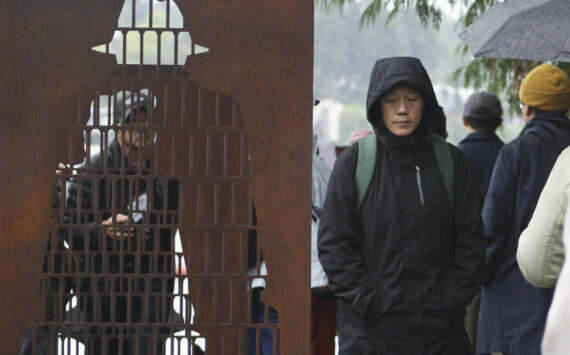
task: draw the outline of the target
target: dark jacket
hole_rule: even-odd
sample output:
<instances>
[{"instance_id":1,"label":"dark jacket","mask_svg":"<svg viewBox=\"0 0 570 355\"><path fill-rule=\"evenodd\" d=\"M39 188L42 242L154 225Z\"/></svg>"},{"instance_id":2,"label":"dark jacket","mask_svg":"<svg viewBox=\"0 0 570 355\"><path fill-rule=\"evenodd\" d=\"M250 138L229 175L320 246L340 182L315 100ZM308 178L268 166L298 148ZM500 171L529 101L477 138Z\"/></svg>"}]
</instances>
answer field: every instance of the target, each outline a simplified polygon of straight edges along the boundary
<instances>
[{"instance_id":1,"label":"dark jacket","mask_svg":"<svg viewBox=\"0 0 570 355\"><path fill-rule=\"evenodd\" d=\"M92 274L105 272L115 277L125 276L123 284L134 281L130 275L134 273L146 274L151 273L158 276L152 280L152 292L161 292L163 280L157 274L171 274L174 260L173 240L176 229L171 227L178 225L178 180L157 179L149 176L150 168L142 169L142 176L135 176L137 169L130 166L127 157L121 157L120 146L113 141L103 156L97 155L90 157L88 164L84 163L77 168L78 174L70 180L67 201L67 221L72 237L69 241L71 248L80 260L80 273ZM145 192L150 202L148 215L136 224L129 224L136 229L134 237L126 237L121 240L113 240L105 235L105 231L97 226L113 214L129 214L128 204ZM90 279L84 276L81 280L81 292L93 292ZM98 292L110 292L110 288L103 278L97 278ZM145 292L147 287L141 278L137 283L138 288L135 292ZM173 280L168 278L167 288L170 292L173 287ZM110 306L104 302L102 308Z\"/></svg>"},{"instance_id":2,"label":"dark jacket","mask_svg":"<svg viewBox=\"0 0 570 355\"><path fill-rule=\"evenodd\" d=\"M465 159L459 150L450 145L455 171L453 211L427 134L436 117L438 107L431 83L419 60L412 58L389 58L377 62L372 73L367 105L368 118L375 130L379 143L375 170L369 190L359 214L357 208L356 186L354 178L358 153L358 144L351 146L337 159L329 183L326 201L322 210L318 244L320 260L328 276L334 293L339 297L340 327L339 345L341 354L464 354L469 352L469 343L463 327L464 308L478 290L483 263L484 241L480 216L481 203L478 191L471 178ZM385 128L375 104L379 97L399 81L411 81L421 92L424 102L424 115L418 128L408 137L396 137ZM420 198L420 188L423 194L423 205Z\"/></svg>"},{"instance_id":3,"label":"dark jacket","mask_svg":"<svg viewBox=\"0 0 570 355\"><path fill-rule=\"evenodd\" d=\"M494 164L499 151L504 144L494 132L484 130L469 134L458 144L458 148L463 152L469 164L475 183L479 186L483 196L485 196L487 192Z\"/></svg>"},{"instance_id":4,"label":"dark jacket","mask_svg":"<svg viewBox=\"0 0 570 355\"><path fill-rule=\"evenodd\" d=\"M483 209L483 218L488 245L486 252L486 281L488 285L483 288L478 329L477 350L484 353L499 351L511 354L539 354L546 315L552 298L553 290L532 287L523 277L516 260L516 252L520 235L527 226L533 213L541 191L558 156L563 149L570 144L570 122L563 112L538 112L536 117L526 124L520 136L503 147L499 153Z\"/></svg>"}]
</instances>

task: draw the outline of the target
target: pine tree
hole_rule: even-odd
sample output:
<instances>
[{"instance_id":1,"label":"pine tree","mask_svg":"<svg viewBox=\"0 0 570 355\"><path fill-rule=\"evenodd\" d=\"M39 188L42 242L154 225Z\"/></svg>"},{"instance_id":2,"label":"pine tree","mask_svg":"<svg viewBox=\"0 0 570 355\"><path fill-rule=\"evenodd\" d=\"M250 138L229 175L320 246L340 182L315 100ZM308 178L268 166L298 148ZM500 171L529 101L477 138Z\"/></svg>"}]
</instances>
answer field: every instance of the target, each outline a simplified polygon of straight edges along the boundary
<instances>
[{"instance_id":1,"label":"pine tree","mask_svg":"<svg viewBox=\"0 0 570 355\"><path fill-rule=\"evenodd\" d=\"M477 89L485 88L486 90L498 93L504 93L510 105L510 110L513 111L517 108L518 90L521 81L529 71L541 62L521 60L486 58L475 58L467 65L456 69L451 78L454 83L461 81L467 86L471 86ZM383 11L389 11L385 25L389 25L394 16L401 11L406 12L413 9L423 25L427 27L431 26L438 30L442 19L442 12L439 0L372 0L365 5L360 20L360 27L368 26L376 22ZM452 7L463 6L466 10L457 23L458 32L471 24L486 10L499 0L447 0ZM357 3L357 0L316 0L331 11L339 10ZM463 42L457 49L455 54L462 56L471 56L469 49ZM561 68L570 74L570 63L555 63Z\"/></svg>"}]
</instances>

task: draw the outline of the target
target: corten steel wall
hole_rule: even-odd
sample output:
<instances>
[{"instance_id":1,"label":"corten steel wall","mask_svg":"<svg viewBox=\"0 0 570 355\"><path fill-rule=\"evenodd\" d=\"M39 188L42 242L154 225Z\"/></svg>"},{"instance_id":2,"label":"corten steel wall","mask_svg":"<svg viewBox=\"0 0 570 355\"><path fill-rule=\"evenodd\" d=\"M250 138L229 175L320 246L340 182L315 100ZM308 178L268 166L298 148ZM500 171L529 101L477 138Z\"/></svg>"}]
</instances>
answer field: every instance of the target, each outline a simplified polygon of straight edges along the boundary
<instances>
[{"instance_id":1,"label":"corten steel wall","mask_svg":"<svg viewBox=\"0 0 570 355\"><path fill-rule=\"evenodd\" d=\"M269 271L263 300L279 311L279 329L282 355L309 353L309 311L310 165L311 156L313 1L245 0L172 1L168 7L181 10L185 27L118 26L123 0L46 0L0 1L0 188L2 199L0 215L0 341L3 354L18 354L23 336L32 328L35 338L50 338L64 323L64 304L72 297L81 303L111 299L110 323L103 324L105 316L100 306L82 319L68 315L82 333L77 337L88 343L90 338L134 338L138 347L144 339L170 338L167 353L175 353L181 338L204 337L208 354L245 353L245 332L250 324L251 276L247 276L248 231L255 228L258 233L257 265L262 251ZM137 235L163 234L171 247L130 247L128 242L78 249L71 237L64 246L57 245L60 237L80 231L104 238L100 217L124 211L129 202L73 207L66 203L67 191L63 187L59 207L52 208L50 197L54 176L64 185L91 179L94 190L107 186L137 186L139 180L164 190L178 189L170 200L168 196L145 212L150 217L134 227ZM129 157L150 163L130 172L120 166L106 170L89 169L90 159L79 169L65 168L56 175L58 163L77 164L93 153L90 133L86 152L82 149L86 132L98 131L102 138L109 132L144 129L99 121L101 111L112 117L118 94L131 91L135 96L142 90L149 93L152 103L149 112L150 129L157 139L145 156ZM93 47L110 42L116 31L160 34L190 32L192 42L208 49L207 53L190 53L184 62L149 64L116 59L114 55L92 51ZM151 320L147 311L140 314L151 335L127 313L127 324L114 318L122 298L130 308L134 299L158 299L157 313L166 312L172 303L179 303L183 320L166 319ZM137 262L145 258L155 263L149 270L124 270L128 254ZM186 261L188 273L176 275L173 260ZM179 232L184 252L174 250L174 233ZM88 261L98 256L104 260L100 271ZM53 317L45 316L46 303L56 306ZM177 295L165 290L173 281L179 284ZM165 287L158 293L149 285L156 280ZM257 226L253 226L251 207L255 203ZM65 288L65 280L73 281L74 289ZM60 345L71 344L60 333ZM123 265L111 273L111 264ZM141 193L134 187L128 197ZM172 335L173 330L182 330L184 335ZM92 287L79 288L82 280ZM154 189L147 189L151 202ZM129 284L123 290L115 284ZM105 150L104 138L99 149ZM116 256L121 262L110 261Z\"/></svg>"}]
</instances>

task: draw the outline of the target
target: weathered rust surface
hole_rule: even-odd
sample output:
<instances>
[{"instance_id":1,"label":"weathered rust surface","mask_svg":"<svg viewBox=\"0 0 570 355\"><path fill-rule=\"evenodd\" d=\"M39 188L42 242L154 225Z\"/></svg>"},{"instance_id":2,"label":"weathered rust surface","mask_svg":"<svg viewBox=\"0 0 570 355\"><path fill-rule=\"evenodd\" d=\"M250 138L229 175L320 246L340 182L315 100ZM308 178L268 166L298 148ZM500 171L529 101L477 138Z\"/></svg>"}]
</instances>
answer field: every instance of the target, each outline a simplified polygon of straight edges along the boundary
<instances>
[{"instance_id":1,"label":"weathered rust surface","mask_svg":"<svg viewBox=\"0 0 570 355\"><path fill-rule=\"evenodd\" d=\"M104 41L111 36L114 23L121 5L116 1L105 0L97 2L39 1L22 2L8 1L0 2L0 109L0 193L3 197L0 214L0 291L3 295L0 310L3 326L0 338L5 354L18 354L23 334L39 316L38 288L41 268L50 222L50 185L58 161L80 161L84 150L76 139L70 140L63 137L56 124L58 117L68 114L77 115L75 106L70 98L96 84L102 72L108 72L114 64L106 58L90 50L92 42ZM67 150L76 153L68 157Z\"/></svg>"},{"instance_id":2,"label":"weathered rust surface","mask_svg":"<svg viewBox=\"0 0 570 355\"><path fill-rule=\"evenodd\" d=\"M269 271L263 300L279 311L282 355L309 353L309 250L312 75L313 1L175 1L185 18L185 30L191 33L193 41L210 49L207 53L189 56L182 71L166 66L159 68L119 65L111 55L92 51L91 47L110 42L124 1L50 0L19 2L0 0L0 134L0 191L4 199L0 210L0 292L4 295L0 301L0 322L11 325L0 332L0 341L7 354L17 353L23 336L38 320L43 325L40 309L42 297L38 292L43 261L49 232L66 226L52 222L50 203L51 184L58 162L79 163L84 157L82 136L89 114L89 103L99 95L111 95L116 91L148 89L159 99L154 123L158 138L153 149L155 176L175 178L181 182L180 221L174 226L180 230L190 283L189 299L196 308L194 323L186 317L184 326L206 338L208 354L244 353L244 331L249 325L247 277L244 271L244 232L251 228L250 205L255 202L258 236ZM232 188L220 182L231 181Z\"/></svg>"}]
</instances>

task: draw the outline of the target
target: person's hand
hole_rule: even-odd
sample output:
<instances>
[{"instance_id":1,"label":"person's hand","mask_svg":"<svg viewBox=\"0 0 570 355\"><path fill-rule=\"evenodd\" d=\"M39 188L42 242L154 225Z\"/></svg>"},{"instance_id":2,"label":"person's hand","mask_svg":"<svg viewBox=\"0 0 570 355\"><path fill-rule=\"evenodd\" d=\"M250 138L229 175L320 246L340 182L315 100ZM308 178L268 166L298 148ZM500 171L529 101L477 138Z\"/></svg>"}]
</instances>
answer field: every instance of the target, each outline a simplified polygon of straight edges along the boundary
<instances>
[{"instance_id":1,"label":"person's hand","mask_svg":"<svg viewBox=\"0 0 570 355\"><path fill-rule=\"evenodd\" d=\"M107 237L114 239L118 239L122 237L132 237L134 234L134 227L129 227L121 228L117 225L121 224L125 224L129 222L129 216L119 213L115 215L116 222L116 226L112 226L113 220L113 215L101 223L104 225L108 225L111 226L106 229L106 233Z\"/></svg>"}]
</instances>

